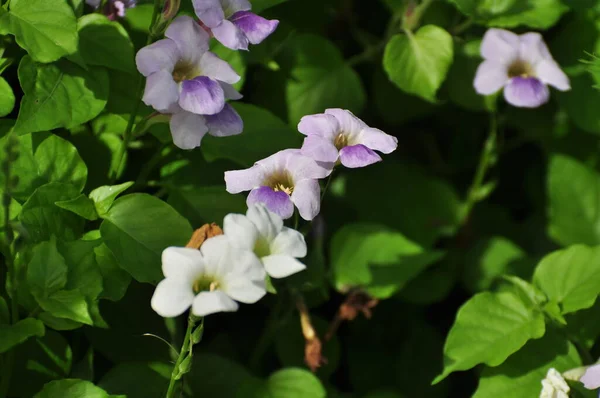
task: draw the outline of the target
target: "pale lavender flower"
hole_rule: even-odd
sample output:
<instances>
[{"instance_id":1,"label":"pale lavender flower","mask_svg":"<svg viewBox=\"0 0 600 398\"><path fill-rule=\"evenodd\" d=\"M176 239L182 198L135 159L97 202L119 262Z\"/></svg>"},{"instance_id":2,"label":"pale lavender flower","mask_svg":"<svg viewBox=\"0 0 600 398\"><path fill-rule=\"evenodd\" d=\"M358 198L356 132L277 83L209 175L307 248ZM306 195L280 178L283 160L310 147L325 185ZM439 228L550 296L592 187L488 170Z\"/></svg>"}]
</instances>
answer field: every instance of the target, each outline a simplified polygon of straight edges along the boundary
<instances>
[{"instance_id":1,"label":"pale lavender flower","mask_svg":"<svg viewBox=\"0 0 600 398\"><path fill-rule=\"evenodd\" d=\"M381 161L381 157L373 150L388 154L392 152L397 148L397 138L387 134L378 129L369 127L361 120L347 110L339 109L327 109L324 114L320 114L305 116L301 119L298 128L301 133L307 136L301 149L302 154L314 159L325 167L331 168L338 160L345 166L351 168L360 168Z\"/></svg>"},{"instance_id":2,"label":"pale lavender flower","mask_svg":"<svg viewBox=\"0 0 600 398\"><path fill-rule=\"evenodd\" d=\"M211 31L215 38L225 46L231 49L236 50L240 49L247 50L249 44L258 44L268 37L277 28L279 21L275 20L267 20L249 11L251 7L249 0L193 0L194 11L202 23Z\"/></svg>"},{"instance_id":3,"label":"pale lavender flower","mask_svg":"<svg viewBox=\"0 0 600 398\"><path fill-rule=\"evenodd\" d=\"M579 380L579 381L583 383L585 388L592 390L599 389L600 387L600 364L596 364L588 367L583 375Z\"/></svg>"},{"instance_id":4,"label":"pale lavender flower","mask_svg":"<svg viewBox=\"0 0 600 398\"><path fill-rule=\"evenodd\" d=\"M233 194L251 190L246 202L249 207L256 203L262 203L271 211L277 214L284 219L290 218L294 211L294 204L298 209L300 216L306 220L311 220L320 212L320 188L318 180L327 176L331 172L320 166L312 159L302 155L298 149L285 149L257 162L248 169L225 172L226 191Z\"/></svg>"},{"instance_id":5,"label":"pale lavender flower","mask_svg":"<svg viewBox=\"0 0 600 398\"><path fill-rule=\"evenodd\" d=\"M570 89L569 79L552 57L540 33L527 33L520 36L508 31L500 29L489 29L484 36L480 49L484 62L478 67L474 83L475 90L480 94L491 95L504 87L504 96L507 102L518 107L534 108L546 103L550 96L548 84L561 91L566 91Z\"/></svg>"},{"instance_id":6,"label":"pale lavender flower","mask_svg":"<svg viewBox=\"0 0 600 398\"><path fill-rule=\"evenodd\" d=\"M176 104L183 110L199 115L214 115L219 113L224 109L226 97L235 98L241 97L231 85L239 81L240 76L232 69L230 65L208 50L209 46L209 35L189 16L180 16L173 20L165 34L166 38L143 48L136 54L136 63L139 71L147 78L143 100L146 104L163 113L172 113L172 109Z\"/></svg>"},{"instance_id":7,"label":"pale lavender flower","mask_svg":"<svg viewBox=\"0 0 600 398\"><path fill-rule=\"evenodd\" d=\"M126 9L135 7L137 0L109 0L106 4L103 10L103 14L107 16L110 20L114 20L125 17L125 13ZM86 3L92 7L97 8L100 6L101 0L86 0Z\"/></svg>"}]
</instances>

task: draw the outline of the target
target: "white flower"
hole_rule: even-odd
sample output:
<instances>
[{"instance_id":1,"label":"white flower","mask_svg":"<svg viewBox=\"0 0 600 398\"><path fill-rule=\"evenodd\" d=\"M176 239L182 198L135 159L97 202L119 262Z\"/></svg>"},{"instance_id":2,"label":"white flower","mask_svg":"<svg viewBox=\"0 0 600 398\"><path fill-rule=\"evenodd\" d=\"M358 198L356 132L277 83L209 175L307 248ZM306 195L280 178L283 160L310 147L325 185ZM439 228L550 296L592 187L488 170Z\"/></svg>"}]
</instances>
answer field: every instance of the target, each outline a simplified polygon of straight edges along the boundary
<instances>
[{"instance_id":1,"label":"white flower","mask_svg":"<svg viewBox=\"0 0 600 398\"><path fill-rule=\"evenodd\" d=\"M265 272L259 260L251 253L232 246L228 238L221 235L209 239L203 243L200 250L177 247L169 247L162 252L162 268L165 279L158 284L151 301L152 308L162 317L174 317L182 314L191 306L193 315L202 316L223 311L237 311L238 305L234 300L245 303L254 303L266 294L265 280Z\"/></svg>"},{"instance_id":2,"label":"white flower","mask_svg":"<svg viewBox=\"0 0 600 398\"><path fill-rule=\"evenodd\" d=\"M542 380L542 390L540 394L540 398L568 398L568 394L570 390L570 388L560 373L554 368L550 368L547 373L545 379Z\"/></svg>"},{"instance_id":3,"label":"white flower","mask_svg":"<svg viewBox=\"0 0 600 398\"><path fill-rule=\"evenodd\" d=\"M223 229L225 236L229 237L233 245L253 252L262 262L267 273L274 278L281 278L289 276L305 269L306 265L295 259L306 256L307 248L303 235L294 229L284 227L282 217L270 211L263 204L257 204L250 207L245 216L240 214L230 214L225 217Z\"/></svg>"}]
</instances>

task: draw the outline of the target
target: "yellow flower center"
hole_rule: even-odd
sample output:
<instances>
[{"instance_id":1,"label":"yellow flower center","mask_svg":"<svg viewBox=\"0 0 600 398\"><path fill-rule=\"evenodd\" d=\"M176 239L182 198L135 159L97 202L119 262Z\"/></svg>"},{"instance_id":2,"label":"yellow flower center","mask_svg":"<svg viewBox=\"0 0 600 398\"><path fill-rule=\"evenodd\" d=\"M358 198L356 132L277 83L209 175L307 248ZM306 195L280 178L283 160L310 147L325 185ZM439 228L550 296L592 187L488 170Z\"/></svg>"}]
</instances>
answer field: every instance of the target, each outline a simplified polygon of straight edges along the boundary
<instances>
[{"instance_id":1,"label":"yellow flower center","mask_svg":"<svg viewBox=\"0 0 600 398\"><path fill-rule=\"evenodd\" d=\"M201 75L201 71L194 65L188 62L184 61L180 61L176 64L172 73L173 79L178 83L179 83L185 80L190 80L196 77Z\"/></svg>"},{"instance_id":2,"label":"yellow flower center","mask_svg":"<svg viewBox=\"0 0 600 398\"><path fill-rule=\"evenodd\" d=\"M508 74L509 78L518 77L527 78L533 76L533 70L530 64L524 61L518 60L509 65Z\"/></svg>"},{"instance_id":3,"label":"yellow flower center","mask_svg":"<svg viewBox=\"0 0 600 398\"><path fill-rule=\"evenodd\" d=\"M346 134L340 133L334 140L334 146L339 150L340 150L345 147L348 146L348 138Z\"/></svg>"},{"instance_id":4,"label":"yellow flower center","mask_svg":"<svg viewBox=\"0 0 600 398\"><path fill-rule=\"evenodd\" d=\"M193 285L193 290L195 294L197 294L203 291L209 291L211 292L216 290L220 287L220 283L212 277L203 276L196 280Z\"/></svg>"},{"instance_id":5,"label":"yellow flower center","mask_svg":"<svg viewBox=\"0 0 600 398\"><path fill-rule=\"evenodd\" d=\"M292 195L294 188L293 179L286 170L282 172L278 172L273 174L269 177L265 183L265 185L270 186L275 192L280 191L284 192L288 195Z\"/></svg>"}]
</instances>

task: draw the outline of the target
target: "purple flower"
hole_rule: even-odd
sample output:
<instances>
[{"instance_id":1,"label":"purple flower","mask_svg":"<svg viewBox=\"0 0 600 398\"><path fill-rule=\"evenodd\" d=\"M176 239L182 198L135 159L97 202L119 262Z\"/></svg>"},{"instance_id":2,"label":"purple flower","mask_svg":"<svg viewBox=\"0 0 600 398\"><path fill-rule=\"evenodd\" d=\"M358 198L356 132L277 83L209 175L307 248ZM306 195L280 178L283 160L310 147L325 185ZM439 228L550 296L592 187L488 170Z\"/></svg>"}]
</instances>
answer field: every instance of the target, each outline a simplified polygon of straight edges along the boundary
<instances>
[{"instance_id":1,"label":"purple flower","mask_svg":"<svg viewBox=\"0 0 600 398\"><path fill-rule=\"evenodd\" d=\"M249 207L256 203L262 203L271 211L277 214L284 219L290 218L294 211L294 205L298 208L300 216L306 220L312 220L320 211L320 188L318 180L327 176L330 171L320 166L312 159L302 155L298 149L285 149L257 162L250 168L243 170L229 171L225 173L226 190L233 194L251 190L246 202Z\"/></svg>"},{"instance_id":2,"label":"purple flower","mask_svg":"<svg viewBox=\"0 0 600 398\"><path fill-rule=\"evenodd\" d=\"M114 20L125 17L125 11L126 9L135 7L137 0L109 0L106 4L103 10L103 14L107 16L110 20ZM86 0L86 3L92 7L97 8L100 6L101 0Z\"/></svg>"},{"instance_id":3,"label":"purple flower","mask_svg":"<svg viewBox=\"0 0 600 398\"><path fill-rule=\"evenodd\" d=\"M258 44L268 37L277 28L279 21L275 20L267 20L253 13L249 12L251 5L248 0L193 0L193 4L196 15L205 26L211 30L215 38L225 46L231 49L236 50L240 49L247 50L249 43L254 44Z\"/></svg>"},{"instance_id":4,"label":"purple flower","mask_svg":"<svg viewBox=\"0 0 600 398\"><path fill-rule=\"evenodd\" d=\"M600 364L596 364L588 367L583 375L579 381L583 383L585 388L592 390L600 388Z\"/></svg>"},{"instance_id":5,"label":"purple flower","mask_svg":"<svg viewBox=\"0 0 600 398\"><path fill-rule=\"evenodd\" d=\"M179 16L171 23L165 34L166 38L143 48L136 54L136 63L139 71L147 78L143 101L148 105L163 113L173 113L172 109L176 104L183 110L199 115L216 115L224 109L226 98L241 98L238 92L230 85L238 81L240 77L227 63L208 50L209 46L209 35L189 16Z\"/></svg>"},{"instance_id":6,"label":"purple flower","mask_svg":"<svg viewBox=\"0 0 600 398\"><path fill-rule=\"evenodd\" d=\"M341 109L327 109L324 114L309 115L302 118L298 126L299 131L306 136L301 150L302 154L312 158L324 167L332 168L338 160L345 166L351 168L363 167L381 161L381 157L373 150L388 154L392 152L397 148L397 138L389 135L378 129L371 128L349 111Z\"/></svg>"},{"instance_id":7,"label":"purple flower","mask_svg":"<svg viewBox=\"0 0 600 398\"><path fill-rule=\"evenodd\" d=\"M537 107L547 102L549 98L548 84L562 91L570 90L569 80L552 57L540 33L527 33L520 36L508 31L500 29L489 29L484 36L481 46L481 54L485 61L478 68L474 82L475 89L479 94L488 95L492 94L503 88L506 101L515 106L520 107L532 108Z\"/></svg>"}]
</instances>

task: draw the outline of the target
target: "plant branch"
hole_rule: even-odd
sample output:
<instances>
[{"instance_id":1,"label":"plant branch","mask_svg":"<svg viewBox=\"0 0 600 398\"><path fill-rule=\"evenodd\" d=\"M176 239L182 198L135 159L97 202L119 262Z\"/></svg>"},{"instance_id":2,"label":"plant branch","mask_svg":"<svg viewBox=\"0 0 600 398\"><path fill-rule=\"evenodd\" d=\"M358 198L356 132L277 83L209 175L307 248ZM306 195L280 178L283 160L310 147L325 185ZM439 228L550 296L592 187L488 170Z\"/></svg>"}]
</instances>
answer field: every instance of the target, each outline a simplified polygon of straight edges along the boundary
<instances>
[{"instance_id":1,"label":"plant branch","mask_svg":"<svg viewBox=\"0 0 600 398\"><path fill-rule=\"evenodd\" d=\"M192 332L196 323L195 319L191 313L188 319L188 324L182 347L173 369L167 393L165 398L172 398L175 396L176 388L177 381L181 378L181 372L180 367L184 360L191 354L192 345Z\"/></svg>"}]
</instances>

